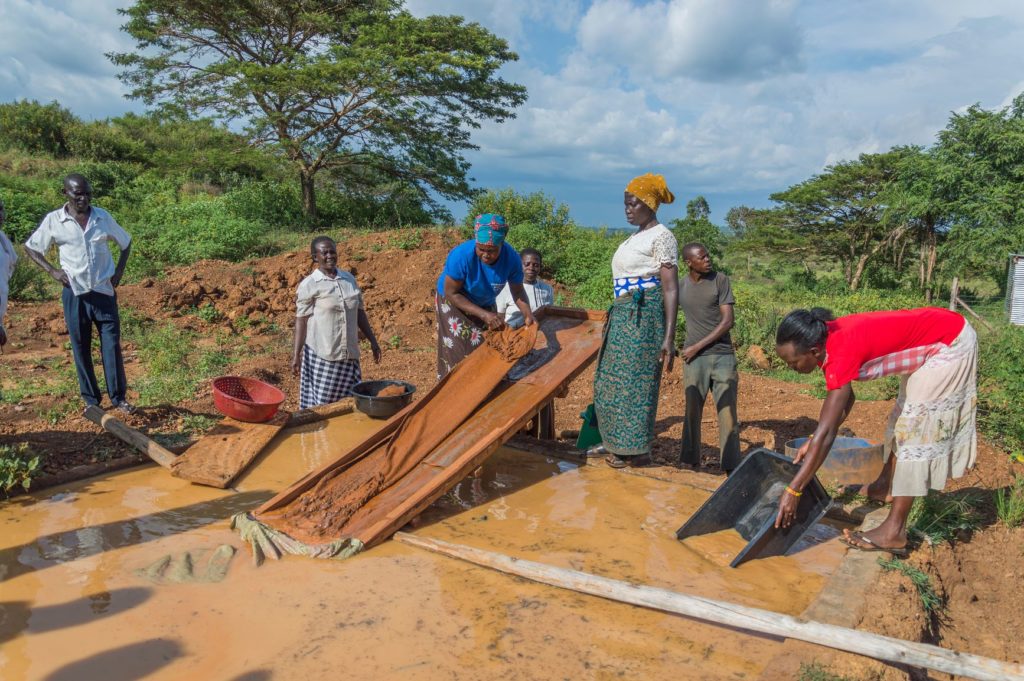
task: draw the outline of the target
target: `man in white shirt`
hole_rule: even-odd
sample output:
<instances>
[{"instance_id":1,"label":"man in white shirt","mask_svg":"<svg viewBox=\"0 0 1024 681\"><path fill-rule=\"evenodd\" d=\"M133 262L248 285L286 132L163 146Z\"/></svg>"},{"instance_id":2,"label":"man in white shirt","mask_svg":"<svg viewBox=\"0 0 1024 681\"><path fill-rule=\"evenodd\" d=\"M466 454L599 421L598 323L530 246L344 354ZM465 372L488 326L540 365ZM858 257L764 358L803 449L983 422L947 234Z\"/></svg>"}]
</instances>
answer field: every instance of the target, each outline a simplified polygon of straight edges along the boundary
<instances>
[{"instance_id":1,"label":"man in white shirt","mask_svg":"<svg viewBox=\"0 0 1024 681\"><path fill-rule=\"evenodd\" d=\"M519 252L523 264L524 280L523 285L532 312L541 307L554 304L554 292L552 286L538 279L542 265L541 254L536 250L528 247ZM497 297L495 302L497 314L505 316L505 322L514 329L523 325L523 314L516 305L507 283Z\"/></svg>"},{"instance_id":2,"label":"man in white shirt","mask_svg":"<svg viewBox=\"0 0 1024 681\"><path fill-rule=\"evenodd\" d=\"M7 343L7 336L4 324L4 318L7 310L9 289L8 285L10 277L13 273L17 259L13 246L3 230L3 226L6 218L5 205L0 197L0 347Z\"/></svg>"},{"instance_id":3,"label":"man in white shirt","mask_svg":"<svg viewBox=\"0 0 1024 681\"><path fill-rule=\"evenodd\" d=\"M102 397L94 371L91 352L92 326L96 326L100 336L101 352L107 391L115 408L126 414L134 413L136 408L125 400L127 388L120 342L120 322L115 289L120 282L129 256L131 239L125 230L103 209L91 206L92 188L87 179L79 174L71 174L64 179L63 192L68 201L63 207L48 214L25 244L26 254L63 286L62 303L83 400L89 405L99 405ZM60 269L53 267L46 259L45 254L54 243L58 246ZM108 244L112 240L120 250L120 256L115 267Z\"/></svg>"}]
</instances>

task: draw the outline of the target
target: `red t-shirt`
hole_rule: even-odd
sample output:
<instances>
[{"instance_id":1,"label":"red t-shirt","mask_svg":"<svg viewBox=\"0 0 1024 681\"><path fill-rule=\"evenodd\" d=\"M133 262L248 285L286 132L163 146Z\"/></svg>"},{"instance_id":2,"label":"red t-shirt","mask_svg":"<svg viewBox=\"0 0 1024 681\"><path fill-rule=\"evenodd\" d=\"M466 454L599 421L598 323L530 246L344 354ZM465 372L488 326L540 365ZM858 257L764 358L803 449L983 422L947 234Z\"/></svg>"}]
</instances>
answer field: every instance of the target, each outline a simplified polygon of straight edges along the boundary
<instances>
[{"instance_id":1,"label":"red t-shirt","mask_svg":"<svg viewBox=\"0 0 1024 681\"><path fill-rule=\"evenodd\" d=\"M826 358L821 367L825 375L827 390L835 390L855 380L867 380L893 374L909 374L918 368L931 356L953 342L965 326L965 319L957 313L941 308L920 308L908 310L871 312L849 315L827 323L828 335L825 345Z\"/></svg>"}]
</instances>

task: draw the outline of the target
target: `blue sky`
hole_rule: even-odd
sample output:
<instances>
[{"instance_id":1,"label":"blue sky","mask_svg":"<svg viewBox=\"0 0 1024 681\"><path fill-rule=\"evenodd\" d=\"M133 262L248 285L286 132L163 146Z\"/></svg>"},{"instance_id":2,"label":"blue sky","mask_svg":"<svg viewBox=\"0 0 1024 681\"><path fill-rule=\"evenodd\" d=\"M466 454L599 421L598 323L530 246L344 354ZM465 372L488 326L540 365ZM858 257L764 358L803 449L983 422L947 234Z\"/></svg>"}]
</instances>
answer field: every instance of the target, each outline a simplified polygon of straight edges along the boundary
<instances>
[{"instance_id":1,"label":"blue sky","mask_svg":"<svg viewBox=\"0 0 1024 681\"><path fill-rule=\"evenodd\" d=\"M768 206L770 194L809 177L831 163L909 143L929 145L952 113L978 102L987 108L1006 106L1024 86L1024 3L1017 0L862 0L855 2L816 0L406 0L414 14L462 14L508 39L521 60L506 67L503 76L527 86L531 97L513 122L485 126L473 136L481 150L470 154L477 186L540 190L569 205L572 215L583 224L623 226L621 191L635 174L650 171L664 173L678 200L658 213L664 221L683 215L686 201L700 193L708 198L716 221L733 205ZM123 97L124 89L103 53L132 48L116 10L125 0L92 0L88 3L53 0L0 0L0 102L24 97L59 102L85 118L104 117L142 108ZM452 211L460 218L465 209L457 204Z\"/></svg>"}]
</instances>

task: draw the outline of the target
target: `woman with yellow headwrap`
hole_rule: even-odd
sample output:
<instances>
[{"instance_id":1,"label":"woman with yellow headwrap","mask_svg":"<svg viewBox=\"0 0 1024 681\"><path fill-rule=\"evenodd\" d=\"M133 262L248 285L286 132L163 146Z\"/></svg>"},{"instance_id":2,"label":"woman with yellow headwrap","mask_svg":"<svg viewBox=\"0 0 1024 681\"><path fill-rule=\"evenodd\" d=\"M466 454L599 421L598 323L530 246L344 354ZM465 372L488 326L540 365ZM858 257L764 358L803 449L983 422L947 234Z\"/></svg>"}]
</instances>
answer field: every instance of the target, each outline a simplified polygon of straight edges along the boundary
<instances>
[{"instance_id":1,"label":"woman with yellow headwrap","mask_svg":"<svg viewBox=\"0 0 1024 681\"><path fill-rule=\"evenodd\" d=\"M634 179L627 185L624 195L626 221L639 228L619 246L612 260L612 270L615 299L610 309L594 384L594 405L608 465L616 468L649 465L661 373L671 371L675 354L674 341L678 303L678 244L672 232L657 220L656 210L660 205L674 202L674 197L661 175L647 174Z\"/></svg>"}]
</instances>

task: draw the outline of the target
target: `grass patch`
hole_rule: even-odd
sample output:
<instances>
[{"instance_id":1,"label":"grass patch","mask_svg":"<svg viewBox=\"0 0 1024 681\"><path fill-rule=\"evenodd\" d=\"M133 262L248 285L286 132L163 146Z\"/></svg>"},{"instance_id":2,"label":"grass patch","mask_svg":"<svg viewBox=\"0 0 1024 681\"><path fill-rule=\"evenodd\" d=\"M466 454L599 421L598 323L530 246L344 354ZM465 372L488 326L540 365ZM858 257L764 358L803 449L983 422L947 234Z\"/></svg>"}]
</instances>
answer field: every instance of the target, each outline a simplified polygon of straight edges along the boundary
<instances>
[{"instance_id":1,"label":"grass patch","mask_svg":"<svg viewBox=\"0 0 1024 681\"><path fill-rule=\"evenodd\" d=\"M885 559L880 557L877 562L884 570L899 572L909 579L917 592L923 607L930 614L936 614L944 608L944 602L941 596L936 592L928 575L919 569L901 560L894 558Z\"/></svg>"},{"instance_id":2,"label":"grass patch","mask_svg":"<svg viewBox=\"0 0 1024 681\"><path fill-rule=\"evenodd\" d=\"M219 349L196 348L196 334L178 329L171 322L162 325L146 327L142 324L133 325L134 335L133 340L137 347L139 357L146 367L147 373L136 381L135 389L139 392L139 405L148 406L168 403L173 404L182 402L192 397L200 383L223 372L234 360L229 354ZM224 347L219 342L216 347Z\"/></svg>"},{"instance_id":3,"label":"grass patch","mask_svg":"<svg viewBox=\"0 0 1024 681\"><path fill-rule=\"evenodd\" d=\"M981 500L978 494L942 494L931 492L926 496L915 499L908 520L908 533L933 545L953 540L961 532L968 532L978 529L982 520L982 514L979 508Z\"/></svg>"},{"instance_id":4,"label":"grass patch","mask_svg":"<svg viewBox=\"0 0 1024 681\"><path fill-rule=\"evenodd\" d=\"M849 677L841 676L833 673L823 665L817 662L809 664L801 663L799 672L798 681L854 681Z\"/></svg>"},{"instance_id":5,"label":"grass patch","mask_svg":"<svg viewBox=\"0 0 1024 681\"><path fill-rule=\"evenodd\" d=\"M28 491L31 485L31 481L38 470L40 465L40 456L32 451L25 443L16 446L10 445L0 445L0 489L6 497L13 488L20 486L23 490Z\"/></svg>"},{"instance_id":6,"label":"grass patch","mask_svg":"<svg viewBox=\"0 0 1024 681\"><path fill-rule=\"evenodd\" d=\"M1000 521L1008 528L1014 528L1024 524L1024 476L1018 475L1011 486L995 491L995 504L996 514Z\"/></svg>"},{"instance_id":7,"label":"grass patch","mask_svg":"<svg viewBox=\"0 0 1024 681\"><path fill-rule=\"evenodd\" d=\"M202 434L209 430L218 423L219 419L202 414L190 414L183 417L181 423L182 430L190 434Z\"/></svg>"},{"instance_id":8,"label":"grass patch","mask_svg":"<svg viewBox=\"0 0 1024 681\"><path fill-rule=\"evenodd\" d=\"M215 323L222 320L223 316L216 307L209 303L204 303L203 305L197 308L192 308L189 312L198 318L208 323Z\"/></svg>"},{"instance_id":9,"label":"grass patch","mask_svg":"<svg viewBox=\"0 0 1024 681\"><path fill-rule=\"evenodd\" d=\"M392 248L396 248L407 251L417 249L422 245L424 234L422 229L415 229L411 230L403 230L398 234L390 238L388 244Z\"/></svg>"}]
</instances>

